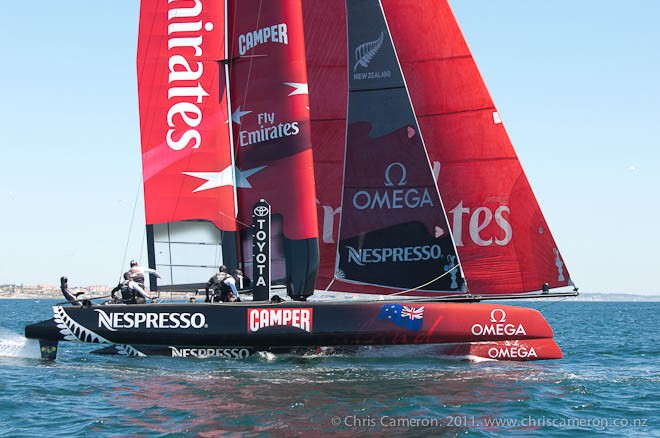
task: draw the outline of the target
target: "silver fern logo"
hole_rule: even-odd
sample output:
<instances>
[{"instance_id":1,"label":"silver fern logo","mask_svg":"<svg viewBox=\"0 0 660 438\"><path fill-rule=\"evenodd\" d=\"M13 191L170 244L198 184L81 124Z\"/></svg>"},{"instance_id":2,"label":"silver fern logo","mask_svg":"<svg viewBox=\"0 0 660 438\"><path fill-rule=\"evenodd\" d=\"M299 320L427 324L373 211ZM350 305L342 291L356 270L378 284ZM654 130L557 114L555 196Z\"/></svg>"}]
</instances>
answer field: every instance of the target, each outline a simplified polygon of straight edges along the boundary
<instances>
[{"instance_id":1,"label":"silver fern logo","mask_svg":"<svg viewBox=\"0 0 660 438\"><path fill-rule=\"evenodd\" d=\"M59 329L62 336L68 341L77 341L99 343L113 343L84 326L83 326L71 318L66 312L62 306L53 306L54 317L54 321Z\"/></svg>"},{"instance_id":2,"label":"silver fern logo","mask_svg":"<svg viewBox=\"0 0 660 438\"><path fill-rule=\"evenodd\" d=\"M354 72L360 66L364 68L368 68L369 64L378 52L382 46L384 38L384 34L382 31L380 35L376 40L364 43L358 46L355 50L355 58L357 62L354 66Z\"/></svg>"},{"instance_id":3,"label":"silver fern logo","mask_svg":"<svg viewBox=\"0 0 660 438\"><path fill-rule=\"evenodd\" d=\"M126 344L116 344L115 347L118 355L127 356L145 357L146 355L134 347L130 345Z\"/></svg>"}]
</instances>

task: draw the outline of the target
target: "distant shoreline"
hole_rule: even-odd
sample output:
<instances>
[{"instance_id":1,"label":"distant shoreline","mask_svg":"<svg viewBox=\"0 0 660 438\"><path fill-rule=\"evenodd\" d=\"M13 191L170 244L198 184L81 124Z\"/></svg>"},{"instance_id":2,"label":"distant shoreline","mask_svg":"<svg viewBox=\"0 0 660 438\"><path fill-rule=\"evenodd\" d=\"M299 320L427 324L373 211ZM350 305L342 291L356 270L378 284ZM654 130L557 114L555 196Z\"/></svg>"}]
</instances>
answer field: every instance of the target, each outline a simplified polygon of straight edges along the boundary
<instances>
[{"instance_id":1,"label":"distant shoreline","mask_svg":"<svg viewBox=\"0 0 660 438\"><path fill-rule=\"evenodd\" d=\"M58 299L64 301L66 300L61 291L59 286L44 284L33 285L17 284L0 284L0 299ZM83 287L76 286L69 289L73 294L82 293L81 298L93 298L105 296L110 296L112 288L104 285L96 285Z\"/></svg>"}]
</instances>

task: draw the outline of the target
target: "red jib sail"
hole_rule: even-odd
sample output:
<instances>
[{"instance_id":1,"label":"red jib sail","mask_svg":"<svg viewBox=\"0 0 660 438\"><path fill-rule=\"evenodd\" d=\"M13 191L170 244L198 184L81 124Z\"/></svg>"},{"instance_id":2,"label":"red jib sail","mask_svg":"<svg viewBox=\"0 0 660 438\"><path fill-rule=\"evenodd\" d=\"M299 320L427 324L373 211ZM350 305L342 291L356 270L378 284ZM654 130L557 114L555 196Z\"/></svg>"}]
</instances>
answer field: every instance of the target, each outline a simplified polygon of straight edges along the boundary
<instances>
[{"instance_id":1,"label":"red jib sail","mask_svg":"<svg viewBox=\"0 0 660 438\"><path fill-rule=\"evenodd\" d=\"M498 114L447 2L440 0L421 0L413 2L397 0L371 1L381 4L426 147L434 170L470 292L477 294L498 294L537 291L546 283L552 288L571 285L569 275ZM352 75L352 66L347 66L345 6L339 2L308 0L304 4L313 137L315 144L315 161L320 218L321 260L318 288L326 288L334 278L334 255L337 250L337 226L341 196L344 141L346 137L346 120L347 72ZM333 289L368 292L379 292L334 282ZM377 171L365 167L364 172Z\"/></svg>"}]
</instances>

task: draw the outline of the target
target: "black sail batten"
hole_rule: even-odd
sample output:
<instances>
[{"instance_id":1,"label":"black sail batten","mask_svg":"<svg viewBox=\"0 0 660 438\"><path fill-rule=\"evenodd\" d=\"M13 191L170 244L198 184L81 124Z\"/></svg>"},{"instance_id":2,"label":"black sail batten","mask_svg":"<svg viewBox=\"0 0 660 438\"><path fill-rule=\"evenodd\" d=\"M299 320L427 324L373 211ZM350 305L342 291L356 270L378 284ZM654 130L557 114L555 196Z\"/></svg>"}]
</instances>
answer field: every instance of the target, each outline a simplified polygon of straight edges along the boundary
<instances>
[{"instance_id":1,"label":"black sail batten","mask_svg":"<svg viewBox=\"0 0 660 438\"><path fill-rule=\"evenodd\" d=\"M348 105L344 176L337 262L336 278L348 282L424 292L465 293L466 287L455 245L406 85L380 2L376 0L347 0L348 60Z\"/></svg>"},{"instance_id":2,"label":"black sail batten","mask_svg":"<svg viewBox=\"0 0 660 438\"><path fill-rule=\"evenodd\" d=\"M239 245L237 232L223 231L222 234L222 252L223 264L229 268L231 272L240 267L240 256L238 252Z\"/></svg>"},{"instance_id":3,"label":"black sail batten","mask_svg":"<svg viewBox=\"0 0 660 438\"><path fill-rule=\"evenodd\" d=\"M170 285L164 286L162 285L158 287L158 292L182 292L186 293L193 292L197 292L205 288L206 283L194 283L182 284Z\"/></svg>"},{"instance_id":4,"label":"black sail batten","mask_svg":"<svg viewBox=\"0 0 660 438\"><path fill-rule=\"evenodd\" d=\"M147 251L148 259L148 266L152 269L156 269L156 257L154 245L154 234L153 225L147 223L146 228ZM157 277L151 273L149 277L150 281L150 289L155 292L158 291L158 284Z\"/></svg>"}]
</instances>

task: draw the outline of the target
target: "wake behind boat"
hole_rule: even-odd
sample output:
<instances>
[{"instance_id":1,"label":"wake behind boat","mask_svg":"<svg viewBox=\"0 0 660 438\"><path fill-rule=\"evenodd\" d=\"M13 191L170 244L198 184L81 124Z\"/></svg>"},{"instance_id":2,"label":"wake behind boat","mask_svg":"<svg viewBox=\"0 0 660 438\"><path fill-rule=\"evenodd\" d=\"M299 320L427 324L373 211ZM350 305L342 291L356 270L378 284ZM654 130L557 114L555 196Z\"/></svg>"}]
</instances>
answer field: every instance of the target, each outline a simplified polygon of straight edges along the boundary
<instances>
[{"instance_id":1,"label":"wake behind boat","mask_svg":"<svg viewBox=\"0 0 660 438\"><path fill-rule=\"evenodd\" d=\"M387 345L448 344L447 353L513 360L555 359L562 357L550 327L538 310L478 302L486 300L575 295L570 277L496 110L449 7L445 1L347 0L345 4L323 0L229 1L142 0L137 56L148 262L163 278L150 277L151 290L196 291L221 265L244 270L252 280L255 301L242 303L174 303L170 304L54 306L54 318L26 327L26 337L41 340L43 357L54 359L60 340L113 344L118 353L242 357L248 352ZM314 290L389 296L388 300L314 302ZM272 285L284 286L290 301L270 302Z\"/></svg>"}]
</instances>

